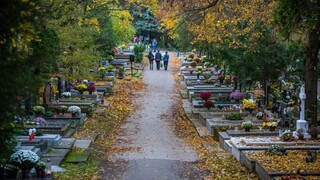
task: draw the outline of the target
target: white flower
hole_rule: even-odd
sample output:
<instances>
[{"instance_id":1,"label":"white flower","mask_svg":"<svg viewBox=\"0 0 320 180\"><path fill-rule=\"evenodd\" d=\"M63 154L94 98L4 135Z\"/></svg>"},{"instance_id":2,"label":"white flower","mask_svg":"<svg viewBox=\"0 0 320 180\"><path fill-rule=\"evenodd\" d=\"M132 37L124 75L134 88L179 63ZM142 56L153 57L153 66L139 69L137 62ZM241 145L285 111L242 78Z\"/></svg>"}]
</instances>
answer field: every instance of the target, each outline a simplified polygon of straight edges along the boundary
<instances>
[{"instance_id":1,"label":"white flower","mask_svg":"<svg viewBox=\"0 0 320 180\"><path fill-rule=\"evenodd\" d=\"M76 113L80 114L81 112L81 108L77 106L71 106L68 108L68 112L72 113Z\"/></svg>"},{"instance_id":2,"label":"white flower","mask_svg":"<svg viewBox=\"0 0 320 180\"><path fill-rule=\"evenodd\" d=\"M66 97L71 97L71 93L69 92L63 92L61 95L61 96Z\"/></svg>"},{"instance_id":3,"label":"white flower","mask_svg":"<svg viewBox=\"0 0 320 180\"><path fill-rule=\"evenodd\" d=\"M40 157L35 153L29 150L20 150L11 155L10 160L10 162L19 167L23 169L30 169L34 167L40 159Z\"/></svg>"}]
</instances>

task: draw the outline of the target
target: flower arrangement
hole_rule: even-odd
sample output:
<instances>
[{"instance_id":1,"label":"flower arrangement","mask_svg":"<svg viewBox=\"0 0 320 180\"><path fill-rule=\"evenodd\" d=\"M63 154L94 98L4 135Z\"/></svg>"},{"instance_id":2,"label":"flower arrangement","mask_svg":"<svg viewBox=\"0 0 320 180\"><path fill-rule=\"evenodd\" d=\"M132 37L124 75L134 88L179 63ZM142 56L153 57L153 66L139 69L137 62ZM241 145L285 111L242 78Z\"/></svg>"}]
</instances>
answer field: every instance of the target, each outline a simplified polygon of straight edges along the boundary
<instances>
[{"instance_id":1,"label":"flower arrangement","mask_svg":"<svg viewBox=\"0 0 320 180\"><path fill-rule=\"evenodd\" d=\"M62 114L65 114L63 113L67 112L68 108L67 106L62 105L60 108Z\"/></svg>"},{"instance_id":2,"label":"flower arrangement","mask_svg":"<svg viewBox=\"0 0 320 180\"><path fill-rule=\"evenodd\" d=\"M260 99L265 96L265 94L264 90L260 88L255 88L257 89L254 89L253 93L253 97L256 99Z\"/></svg>"},{"instance_id":3,"label":"flower arrangement","mask_svg":"<svg viewBox=\"0 0 320 180\"><path fill-rule=\"evenodd\" d=\"M44 161L39 161L36 165L35 167L36 171L44 171L46 166L46 163L42 162Z\"/></svg>"},{"instance_id":4,"label":"flower arrangement","mask_svg":"<svg viewBox=\"0 0 320 180\"><path fill-rule=\"evenodd\" d=\"M212 101L208 100L206 101L205 101L203 105L205 105L203 106L209 109L214 107L214 103Z\"/></svg>"},{"instance_id":5,"label":"flower arrangement","mask_svg":"<svg viewBox=\"0 0 320 180\"><path fill-rule=\"evenodd\" d=\"M81 108L77 106L71 106L68 108L68 112L72 113L76 113L80 114L81 112Z\"/></svg>"},{"instance_id":6,"label":"flower arrangement","mask_svg":"<svg viewBox=\"0 0 320 180\"><path fill-rule=\"evenodd\" d=\"M38 155L35 153L29 150L20 150L14 153L10 156L10 163L11 163L16 166L17 166L23 170L29 170L33 168L37 164L40 159Z\"/></svg>"},{"instance_id":7,"label":"flower arrangement","mask_svg":"<svg viewBox=\"0 0 320 180\"><path fill-rule=\"evenodd\" d=\"M243 102L243 109L247 110L247 111L251 112L256 109L256 105L252 99L247 100L249 99L244 99Z\"/></svg>"},{"instance_id":8,"label":"flower arrangement","mask_svg":"<svg viewBox=\"0 0 320 180\"><path fill-rule=\"evenodd\" d=\"M41 117L37 117L33 120L37 123L45 123L47 121L43 118Z\"/></svg>"},{"instance_id":9,"label":"flower arrangement","mask_svg":"<svg viewBox=\"0 0 320 180\"><path fill-rule=\"evenodd\" d=\"M206 101L211 97L211 93L209 92L202 92L200 95L201 98Z\"/></svg>"},{"instance_id":10,"label":"flower arrangement","mask_svg":"<svg viewBox=\"0 0 320 180\"><path fill-rule=\"evenodd\" d=\"M263 119L264 115L264 113L263 112L259 112L256 114L256 118L260 120Z\"/></svg>"},{"instance_id":11,"label":"flower arrangement","mask_svg":"<svg viewBox=\"0 0 320 180\"><path fill-rule=\"evenodd\" d=\"M197 65L198 64L194 61L193 60L190 64L191 67L196 67Z\"/></svg>"},{"instance_id":12,"label":"flower arrangement","mask_svg":"<svg viewBox=\"0 0 320 180\"><path fill-rule=\"evenodd\" d=\"M69 92L63 92L61 95L61 96L66 98L71 97L71 93ZM69 91L70 91L70 90L69 89Z\"/></svg>"},{"instance_id":13,"label":"flower arrangement","mask_svg":"<svg viewBox=\"0 0 320 180\"><path fill-rule=\"evenodd\" d=\"M250 121L245 121L247 122L243 122L241 126L243 127L241 128L247 129L251 129L253 127L253 123Z\"/></svg>"},{"instance_id":14,"label":"flower arrangement","mask_svg":"<svg viewBox=\"0 0 320 180\"><path fill-rule=\"evenodd\" d=\"M274 121L271 121L266 123L266 127L272 128L276 128L278 126L278 122Z\"/></svg>"},{"instance_id":15,"label":"flower arrangement","mask_svg":"<svg viewBox=\"0 0 320 180\"><path fill-rule=\"evenodd\" d=\"M77 90L81 93L82 93L87 90L87 85L86 85L82 83L77 85Z\"/></svg>"},{"instance_id":16,"label":"flower arrangement","mask_svg":"<svg viewBox=\"0 0 320 180\"><path fill-rule=\"evenodd\" d=\"M195 62L200 63L200 58L196 57L195 59L194 57L194 61L197 61Z\"/></svg>"},{"instance_id":17,"label":"flower arrangement","mask_svg":"<svg viewBox=\"0 0 320 180\"><path fill-rule=\"evenodd\" d=\"M232 92L230 95L230 99L238 100L242 100L244 96L243 93L239 92Z\"/></svg>"},{"instance_id":18,"label":"flower arrangement","mask_svg":"<svg viewBox=\"0 0 320 180\"><path fill-rule=\"evenodd\" d=\"M119 47L122 49L126 49L128 47L124 44L123 44Z\"/></svg>"},{"instance_id":19,"label":"flower arrangement","mask_svg":"<svg viewBox=\"0 0 320 180\"><path fill-rule=\"evenodd\" d=\"M87 91L88 89L89 93L93 93L91 92L95 91L96 88L95 87L92 83L90 83L87 88Z\"/></svg>"},{"instance_id":20,"label":"flower arrangement","mask_svg":"<svg viewBox=\"0 0 320 180\"><path fill-rule=\"evenodd\" d=\"M102 66L101 68L100 66L98 70L103 71L106 69L106 68Z\"/></svg>"},{"instance_id":21,"label":"flower arrangement","mask_svg":"<svg viewBox=\"0 0 320 180\"><path fill-rule=\"evenodd\" d=\"M112 65L108 65L106 69L109 71L113 70L114 68L114 66Z\"/></svg>"},{"instance_id":22,"label":"flower arrangement","mask_svg":"<svg viewBox=\"0 0 320 180\"><path fill-rule=\"evenodd\" d=\"M251 121L245 121L247 122L243 122L241 125L241 127L245 129L248 128L249 128L249 129L253 127L253 125Z\"/></svg>"},{"instance_id":23,"label":"flower arrangement","mask_svg":"<svg viewBox=\"0 0 320 180\"><path fill-rule=\"evenodd\" d=\"M190 54L189 53L188 58L193 59L194 58L194 54Z\"/></svg>"},{"instance_id":24,"label":"flower arrangement","mask_svg":"<svg viewBox=\"0 0 320 180\"><path fill-rule=\"evenodd\" d=\"M73 85L67 85L66 90L67 92L71 92L69 91L74 88ZM63 94L63 93L62 92L62 94ZM70 95L71 95L71 94L70 93Z\"/></svg>"},{"instance_id":25,"label":"flower arrangement","mask_svg":"<svg viewBox=\"0 0 320 180\"><path fill-rule=\"evenodd\" d=\"M36 113L40 114L44 114L45 112L45 111L44 107L40 106L33 106L33 111Z\"/></svg>"},{"instance_id":26,"label":"flower arrangement","mask_svg":"<svg viewBox=\"0 0 320 180\"><path fill-rule=\"evenodd\" d=\"M285 130L281 137L281 140L286 141L294 141L295 139L292 134L290 130L286 130L286 132Z\"/></svg>"},{"instance_id":27,"label":"flower arrangement","mask_svg":"<svg viewBox=\"0 0 320 180\"><path fill-rule=\"evenodd\" d=\"M271 145L265 152L266 154L272 156L272 155L276 155L280 156L287 155L286 149L282 146L278 145Z\"/></svg>"}]
</instances>

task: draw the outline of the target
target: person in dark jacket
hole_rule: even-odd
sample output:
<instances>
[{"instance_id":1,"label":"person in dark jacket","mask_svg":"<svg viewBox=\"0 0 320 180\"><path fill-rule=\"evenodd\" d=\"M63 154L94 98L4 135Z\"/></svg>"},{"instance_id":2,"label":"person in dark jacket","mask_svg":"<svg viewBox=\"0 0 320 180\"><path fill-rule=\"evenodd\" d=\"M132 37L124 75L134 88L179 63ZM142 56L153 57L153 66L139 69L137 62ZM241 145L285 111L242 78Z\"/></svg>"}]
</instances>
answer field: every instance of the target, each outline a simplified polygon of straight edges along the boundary
<instances>
[{"instance_id":1,"label":"person in dark jacket","mask_svg":"<svg viewBox=\"0 0 320 180\"><path fill-rule=\"evenodd\" d=\"M152 52L153 51L150 51L148 57L150 65L150 70L153 70L153 66L154 56Z\"/></svg>"},{"instance_id":2,"label":"person in dark jacket","mask_svg":"<svg viewBox=\"0 0 320 180\"><path fill-rule=\"evenodd\" d=\"M156 54L155 53L155 58L156 62L157 70L160 70L160 63L162 59L162 56L159 50L158 50Z\"/></svg>"},{"instance_id":3,"label":"person in dark jacket","mask_svg":"<svg viewBox=\"0 0 320 180\"><path fill-rule=\"evenodd\" d=\"M168 51L167 53L166 51L163 57L164 69L167 70L169 59Z\"/></svg>"}]
</instances>

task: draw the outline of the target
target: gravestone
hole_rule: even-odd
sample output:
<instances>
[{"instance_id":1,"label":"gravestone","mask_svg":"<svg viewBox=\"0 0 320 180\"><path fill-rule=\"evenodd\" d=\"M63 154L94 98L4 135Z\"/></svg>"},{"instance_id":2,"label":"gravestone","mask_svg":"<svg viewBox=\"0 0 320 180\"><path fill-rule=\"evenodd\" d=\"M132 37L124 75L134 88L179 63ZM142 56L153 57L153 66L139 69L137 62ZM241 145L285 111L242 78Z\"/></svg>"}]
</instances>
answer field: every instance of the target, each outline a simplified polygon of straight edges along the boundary
<instances>
[{"instance_id":1,"label":"gravestone","mask_svg":"<svg viewBox=\"0 0 320 180\"><path fill-rule=\"evenodd\" d=\"M305 101L306 97L304 85L302 85L300 89L299 97L301 100L301 105L300 118L301 119L297 120L296 125L296 133L295 131L294 135L297 136L297 133L299 129L303 129L305 139L306 137L307 139L308 133L307 134L308 128L308 123L305 119Z\"/></svg>"}]
</instances>

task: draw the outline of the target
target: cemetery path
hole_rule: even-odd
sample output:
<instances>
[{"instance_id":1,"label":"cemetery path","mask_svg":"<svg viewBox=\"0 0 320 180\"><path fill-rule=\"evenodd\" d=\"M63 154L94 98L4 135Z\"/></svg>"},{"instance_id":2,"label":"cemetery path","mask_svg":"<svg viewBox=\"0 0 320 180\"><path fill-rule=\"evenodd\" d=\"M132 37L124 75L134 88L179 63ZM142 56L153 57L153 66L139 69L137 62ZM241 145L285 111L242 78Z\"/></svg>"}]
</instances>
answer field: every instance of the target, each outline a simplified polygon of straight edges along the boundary
<instances>
[{"instance_id":1,"label":"cemetery path","mask_svg":"<svg viewBox=\"0 0 320 180\"><path fill-rule=\"evenodd\" d=\"M178 98L179 94L174 91L175 82L172 73L172 61L169 62L168 72L163 69L157 71L154 64L154 70L149 70L149 67L145 67L144 80L148 87L143 91L141 96L135 100L141 106L134 114L128 117L126 123L122 125L120 133L117 138L117 146L129 150L125 152L116 154L108 159L114 162L107 165L102 179L148 180L159 179L201 179L201 175L195 165L198 159L194 151L184 142L177 137L173 131L174 125L172 108ZM172 52L169 57L175 56Z\"/></svg>"}]
</instances>

